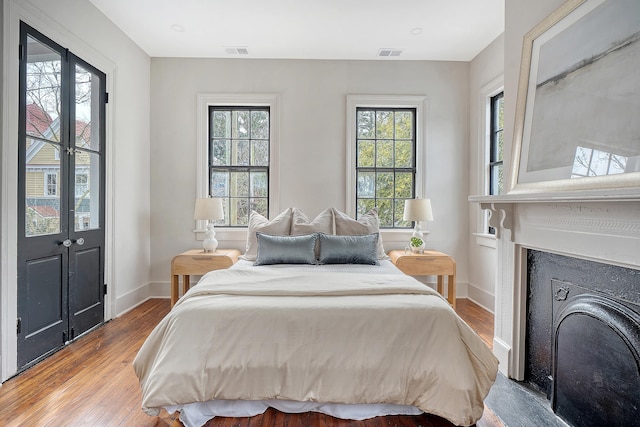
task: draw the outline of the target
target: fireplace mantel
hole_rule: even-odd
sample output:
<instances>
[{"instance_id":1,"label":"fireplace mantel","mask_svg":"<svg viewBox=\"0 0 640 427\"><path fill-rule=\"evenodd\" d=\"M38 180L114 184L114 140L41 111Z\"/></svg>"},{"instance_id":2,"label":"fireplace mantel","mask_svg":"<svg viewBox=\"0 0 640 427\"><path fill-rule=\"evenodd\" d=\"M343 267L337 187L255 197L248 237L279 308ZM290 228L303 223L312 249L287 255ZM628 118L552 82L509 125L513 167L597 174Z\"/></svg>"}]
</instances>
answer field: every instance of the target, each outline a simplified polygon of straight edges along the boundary
<instances>
[{"instance_id":1,"label":"fireplace mantel","mask_svg":"<svg viewBox=\"0 0 640 427\"><path fill-rule=\"evenodd\" d=\"M524 354L526 329L527 249L550 252L640 270L640 191L636 189L623 189L612 191L537 193L510 194L499 196L469 196L469 202L479 203L480 207L490 212L490 225L496 229L496 270L494 352L500 361L501 372L517 380L524 380Z\"/></svg>"}]
</instances>

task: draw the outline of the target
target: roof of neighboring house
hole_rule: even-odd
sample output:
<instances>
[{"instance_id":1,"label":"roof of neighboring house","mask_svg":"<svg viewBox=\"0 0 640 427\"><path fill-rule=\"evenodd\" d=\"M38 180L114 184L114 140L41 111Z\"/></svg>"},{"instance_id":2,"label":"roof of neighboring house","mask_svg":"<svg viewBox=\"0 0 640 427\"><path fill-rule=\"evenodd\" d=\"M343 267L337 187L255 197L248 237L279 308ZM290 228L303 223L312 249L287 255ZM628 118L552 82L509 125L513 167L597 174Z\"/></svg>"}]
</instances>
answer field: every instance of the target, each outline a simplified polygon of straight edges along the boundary
<instances>
[{"instance_id":1,"label":"roof of neighboring house","mask_svg":"<svg viewBox=\"0 0 640 427\"><path fill-rule=\"evenodd\" d=\"M55 218L59 217L59 211L55 208L52 206L28 206L39 215L44 218Z\"/></svg>"},{"instance_id":2,"label":"roof of neighboring house","mask_svg":"<svg viewBox=\"0 0 640 427\"><path fill-rule=\"evenodd\" d=\"M53 121L50 115L39 106L35 104L28 104L26 107L26 111L27 115L26 120L26 129L27 133L32 134L36 134L43 135L47 130Z\"/></svg>"}]
</instances>

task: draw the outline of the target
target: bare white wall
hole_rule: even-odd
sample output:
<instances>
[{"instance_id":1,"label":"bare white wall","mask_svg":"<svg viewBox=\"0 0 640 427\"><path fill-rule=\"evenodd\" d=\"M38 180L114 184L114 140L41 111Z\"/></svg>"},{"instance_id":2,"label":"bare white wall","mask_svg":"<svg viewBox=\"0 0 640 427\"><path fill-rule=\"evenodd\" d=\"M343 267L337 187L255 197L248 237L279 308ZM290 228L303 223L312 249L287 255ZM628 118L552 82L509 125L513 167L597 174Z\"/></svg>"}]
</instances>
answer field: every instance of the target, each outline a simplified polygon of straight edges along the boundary
<instances>
[{"instance_id":1,"label":"bare white wall","mask_svg":"<svg viewBox=\"0 0 640 427\"><path fill-rule=\"evenodd\" d=\"M150 58L108 19L88 1L66 0L4 0L3 68L6 73L3 77L3 118L2 139L2 228L2 271L0 288L2 292L2 379L15 368L16 245L17 167L17 117L19 20L22 20L98 68L107 73L107 88L110 94L107 110L107 225L107 269L105 278L110 287L107 317L111 317L142 301L135 292L149 282L150 238L150 163L149 158L150 130Z\"/></svg>"},{"instance_id":2,"label":"bare white wall","mask_svg":"<svg viewBox=\"0 0 640 427\"><path fill-rule=\"evenodd\" d=\"M346 185L346 127L346 94L426 95L428 102L426 133L426 196L432 199L435 220L427 225L429 247L451 254L457 260L460 295L464 294L467 277L469 228L468 223L468 206L469 64L463 62L273 60L153 58L151 62L151 280L168 291L171 258L182 251L202 245L194 237L193 207L196 194L196 102L198 93L276 93L280 95L281 116L280 141L280 192L274 199L281 209L296 205L312 217L331 205L345 211ZM243 249L244 240L221 241L219 246ZM385 249L404 248L404 243L385 244Z\"/></svg>"},{"instance_id":3,"label":"bare white wall","mask_svg":"<svg viewBox=\"0 0 640 427\"><path fill-rule=\"evenodd\" d=\"M470 96L469 175L469 195L476 195L485 194L488 187L487 176L487 144L486 137L488 133L486 118L486 104L487 96L504 84L504 34L497 38L470 62ZM489 310L494 311L496 250L495 245L495 236L482 235L488 231L481 226L485 223L482 217L484 213L476 203L470 203L469 208L469 226L471 234L469 241L469 275L468 298L474 301Z\"/></svg>"}]
</instances>

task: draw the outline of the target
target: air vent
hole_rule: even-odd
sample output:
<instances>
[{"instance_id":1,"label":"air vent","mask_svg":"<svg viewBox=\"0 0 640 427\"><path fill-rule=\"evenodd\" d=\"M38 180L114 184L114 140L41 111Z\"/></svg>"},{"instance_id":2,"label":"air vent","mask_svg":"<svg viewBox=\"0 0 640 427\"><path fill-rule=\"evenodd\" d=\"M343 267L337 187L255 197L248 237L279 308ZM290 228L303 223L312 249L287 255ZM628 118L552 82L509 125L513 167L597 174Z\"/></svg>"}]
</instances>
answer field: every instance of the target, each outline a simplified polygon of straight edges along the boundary
<instances>
[{"instance_id":1,"label":"air vent","mask_svg":"<svg viewBox=\"0 0 640 427\"><path fill-rule=\"evenodd\" d=\"M402 49L392 48L381 48L383 49L379 49L378 54L377 56L384 57L396 57L400 56L403 51Z\"/></svg>"},{"instance_id":2,"label":"air vent","mask_svg":"<svg viewBox=\"0 0 640 427\"><path fill-rule=\"evenodd\" d=\"M225 47L225 51L227 54L234 55L248 55L248 51L247 47Z\"/></svg>"}]
</instances>

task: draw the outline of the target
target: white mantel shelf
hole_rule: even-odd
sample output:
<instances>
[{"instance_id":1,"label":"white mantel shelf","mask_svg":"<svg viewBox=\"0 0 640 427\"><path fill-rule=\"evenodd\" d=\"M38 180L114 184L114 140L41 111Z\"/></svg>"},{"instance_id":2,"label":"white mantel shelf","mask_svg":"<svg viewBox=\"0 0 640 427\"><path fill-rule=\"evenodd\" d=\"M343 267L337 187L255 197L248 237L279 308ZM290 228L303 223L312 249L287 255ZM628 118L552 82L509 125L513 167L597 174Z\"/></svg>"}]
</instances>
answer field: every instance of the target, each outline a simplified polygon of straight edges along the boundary
<instances>
[{"instance_id":1,"label":"white mantel shelf","mask_svg":"<svg viewBox=\"0 0 640 427\"><path fill-rule=\"evenodd\" d=\"M605 192L601 191L587 192L588 191L572 192L538 193L511 193L504 195L491 196L481 195L471 196L467 199L471 202L482 203L505 204L532 203L556 203L563 202L572 203L595 202L640 202L640 189L636 188L631 188Z\"/></svg>"}]
</instances>

